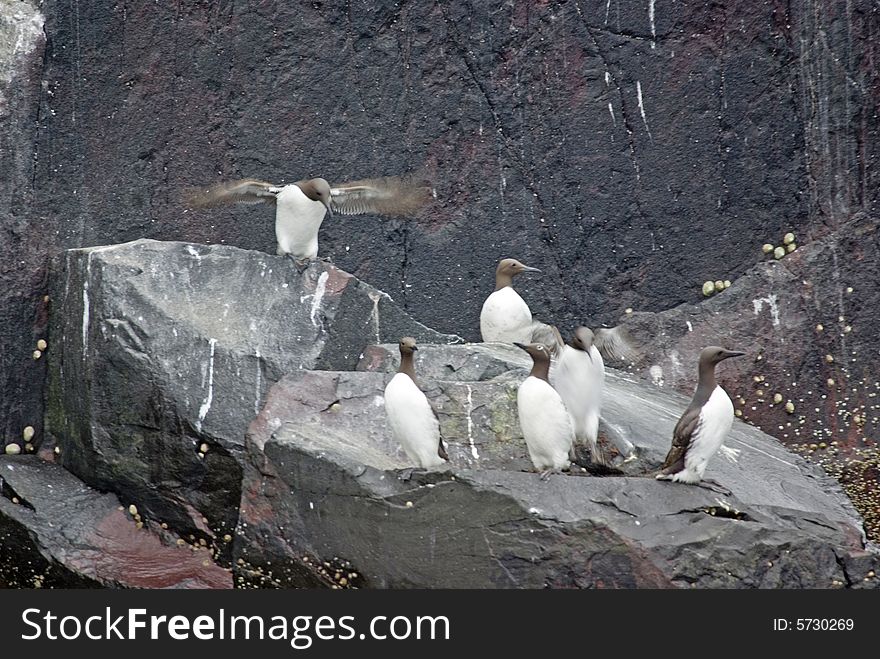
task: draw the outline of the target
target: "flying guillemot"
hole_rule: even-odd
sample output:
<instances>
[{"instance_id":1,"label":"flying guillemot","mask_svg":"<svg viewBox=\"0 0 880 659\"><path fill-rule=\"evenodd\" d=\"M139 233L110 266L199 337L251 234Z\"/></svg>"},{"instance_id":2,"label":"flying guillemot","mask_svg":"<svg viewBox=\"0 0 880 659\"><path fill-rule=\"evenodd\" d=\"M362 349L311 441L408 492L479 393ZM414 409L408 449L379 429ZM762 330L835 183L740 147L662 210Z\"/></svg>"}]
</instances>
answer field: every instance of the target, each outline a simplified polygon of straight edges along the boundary
<instances>
[{"instance_id":1,"label":"flying guillemot","mask_svg":"<svg viewBox=\"0 0 880 659\"><path fill-rule=\"evenodd\" d=\"M705 348L700 354L698 384L692 400L674 428L672 445L656 479L696 484L702 480L708 462L721 447L732 426L734 418L734 407L727 393L715 381L715 365L724 360L745 354L737 351L731 351L715 346Z\"/></svg>"},{"instance_id":2,"label":"flying guillemot","mask_svg":"<svg viewBox=\"0 0 880 659\"><path fill-rule=\"evenodd\" d=\"M326 214L338 213L344 215L373 214L389 216L410 216L426 204L433 196L432 188L426 183L417 181L411 177L383 177L330 185L324 178L312 178L285 185L278 185L254 179L247 179L222 183L191 193L188 200L191 205L201 207L232 203L254 204L259 203L273 204L276 208L275 230L277 241L277 254L290 256L301 270L318 255L318 232Z\"/></svg>"},{"instance_id":3,"label":"flying guillemot","mask_svg":"<svg viewBox=\"0 0 880 659\"><path fill-rule=\"evenodd\" d=\"M431 469L442 466L448 459L441 437L438 417L425 395L417 384L414 363L414 352L418 350L415 339L407 336L399 340L399 348L401 359L399 369L386 386L384 393L386 415L394 438L403 448L408 457L420 468Z\"/></svg>"}]
</instances>

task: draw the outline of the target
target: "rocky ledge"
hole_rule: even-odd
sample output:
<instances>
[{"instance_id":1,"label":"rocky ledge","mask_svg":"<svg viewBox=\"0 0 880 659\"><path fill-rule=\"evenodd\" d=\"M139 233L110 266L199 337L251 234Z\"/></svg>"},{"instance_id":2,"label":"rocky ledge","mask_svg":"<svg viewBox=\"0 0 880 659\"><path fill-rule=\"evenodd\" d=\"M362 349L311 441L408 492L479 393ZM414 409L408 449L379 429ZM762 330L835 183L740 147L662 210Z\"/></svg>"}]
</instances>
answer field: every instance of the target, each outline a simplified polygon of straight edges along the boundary
<instances>
[{"instance_id":1,"label":"rocky ledge","mask_svg":"<svg viewBox=\"0 0 880 659\"><path fill-rule=\"evenodd\" d=\"M577 469L542 482L531 469L515 413L516 386L525 373L525 356L509 346L477 344L460 346L421 346L416 359L426 392L438 412L450 457L449 468L438 473L401 472L407 460L386 429L381 392L394 366L396 346L376 346L367 350L359 368L372 372L307 371L287 376L270 391L267 403L248 431L241 515L235 549L239 583L302 585L320 582L371 587L804 587L873 586L876 580L862 578L877 566L878 554L866 548L860 520L838 484L755 428L737 421L727 443L735 453L716 457L706 474L731 491L730 496L704 488L657 481L651 476L668 449L673 426L688 400L610 371L601 434L621 433L634 443L639 457L623 466L629 475L596 477Z\"/></svg>"},{"instance_id":2,"label":"rocky ledge","mask_svg":"<svg viewBox=\"0 0 880 659\"><path fill-rule=\"evenodd\" d=\"M636 446L636 460L615 459L615 475L595 476L578 467L543 483L531 469L516 417L515 394L528 362L525 355L509 345L466 344L416 323L386 295L322 261L300 274L285 259L228 247L139 241L110 247L71 250L57 264L53 279L47 432L34 437L38 455L7 456L0 461L0 581L11 585L435 587L873 587L879 554L865 539L861 520L836 482L757 429L737 420L727 444L734 451L715 457L707 474L730 492L656 481L651 477L668 447L673 426L688 398L609 369L601 440L620 434ZM386 427L382 393L397 360L395 341L405 333L418 338L417 370L439 414L451 461L441 472L411 472Z\"/></svg>"}]
</instances>

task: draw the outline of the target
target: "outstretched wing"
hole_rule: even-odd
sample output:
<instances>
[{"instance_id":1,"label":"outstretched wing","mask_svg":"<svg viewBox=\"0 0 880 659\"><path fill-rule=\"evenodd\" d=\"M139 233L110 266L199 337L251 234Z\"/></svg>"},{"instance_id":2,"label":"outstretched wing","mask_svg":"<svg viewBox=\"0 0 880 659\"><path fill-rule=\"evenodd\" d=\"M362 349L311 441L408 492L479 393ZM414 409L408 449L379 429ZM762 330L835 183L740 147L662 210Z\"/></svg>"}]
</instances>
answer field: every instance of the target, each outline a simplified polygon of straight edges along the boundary
<instances>
[{"instance_id":1,"label":"outstretched wing","mask_svg":"<svg viewBox=\"0 0 880 659\"><path fill-rule=\"evenodd\" d=\"M551 355L556 356L560 354L565 345L564 341L558 329L553 325L546 324L539 321L533 321L531 328L531 337L530 342L535 343L541 343L548 347Z\"/></svg>"},{"instance_id":2,"label":"outstretched wing","mask_svg":"<svg viewBox=\"0 0 880 659\"><path fill-rule=\"evenodd\" d=\"M188 205L195 207L207 207L233 203L253 204L262 203L275 203L279 187L267 182L254 179L246 179L216 184L212 186L190 190L187 196Z\"/></svg>"},{"instance_id":3,"label":"outstretched wing","mask_svg":"<svg viewBox=\"0 0 880 659\"><path fill-rule=\"evenodd\" d=\"M619 326L611 328L599 328L594 331L594 344L605 359L632 364L640 362L642 358L642 354L636 346L634 341L625 328Z\"/></svg>"},{"instance_id":4,"label":"outstretched wing","mask_svg":"<svg viewBox=\"0 0 880 659\"><path fill-rule=\"evenodd\" d=\"M661 468L661 473L665 475L677 473L685 467L684 461L686 452L699 428L701 416L701 407L697 406L687 408L674 428L672 445Z\"/></svg>"},{"instance_id":5,"label":"outstretched wing","mask_svg":"<svg viewBox=\"0 0 880 659\"><path fill-rule=\"evenodd\" d=\"M394 176L363 180L331 185L331 205L334 211L344 215L375 214L390 216L408 216L413 214L429 202L434 196L433 189L428 182L417 180L409 176L398 177Z\"/></svg>"}]
</instances>

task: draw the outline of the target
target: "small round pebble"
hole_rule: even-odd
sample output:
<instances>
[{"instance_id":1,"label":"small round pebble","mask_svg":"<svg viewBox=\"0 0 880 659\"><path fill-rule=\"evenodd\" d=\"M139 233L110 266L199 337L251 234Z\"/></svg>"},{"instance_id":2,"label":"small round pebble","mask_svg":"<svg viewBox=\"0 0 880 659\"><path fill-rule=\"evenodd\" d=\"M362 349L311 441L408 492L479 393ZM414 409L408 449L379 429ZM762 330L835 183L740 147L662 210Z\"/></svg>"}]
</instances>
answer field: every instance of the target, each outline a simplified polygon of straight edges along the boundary
<instances>
[{"instance_id":1,"label":"small round pebble","mask_svg":"<svg viewBox=\"0 0 880 659\"><path fill-rule=\"evenodd\" d=\"M8 455L17 455L21 453L21 447L16 443L11 443L5 446L5 453Z\"/></svg>"},{"instance_id":2,"label":"small round pebble","mask_svg":"<svg viewBox=\"0 0 880 659\"><path fill-rule=\"evenodd\" d=\"M34 350L32 354L33 359L35 360L39 360L42 356L42 352L39 350Z\"/></svg>"},{"instance_id":3,"label":"small round pebble","mask_svg":"<svg viewBox=\"0 0 880 659\"><path fill-rule=\"evenodd\" d=\"M35 432L34 428L31 426L26 426L23 430L23 438L25 442L29 442L34 436Z\"/></svg>"},{"instance_id":4,"label":"small round pebble","mask_svg":"<svg viewBox=\"0 0 880 659\"><path fill-rule=\"evenodd\" d=\"M703 295L707 297L713 295L715 291L714 282L710 281L706 281L703 285L702 290Z\"/></svg>"},{"instance_id":5,"label":"small round pebble","mask_svg":"<svg viewBox=\"0 0 880 659\"><path fill-rule=\"evenodd\" d=\"M786 403L785 408L786 412L790 414L794 413L795 408L794 403L790 401Z\"/></svg>"},{"instance_id":6,"label":"small round pebble","mask_svg":"<svg viewBox=\"0 0 880 659\"><path fill-rule=\"evenodd\" d=\"M783 239L783 243L787 245L795 242L795 234L790 232L786 233Z\"/></svg>"},{"instance_id":7,"label":"small round pebble","mask_svg":"<svg viewBox=\"0 0 880 659\"><path fill-rule=\"evenodd\" d=\"M134 516L138 515L138 511L137 507L133 504L132 504L128 507L128 511L130 515Z\"/></svg>"},{"instance_id":8,"label":"small round pebble","mask_svg":"<svg viewBox=\"0 0 880 659\"><path fill-rule=\"evenodd\" d=\"M784 257L786 253L786 252L785 248L780 246L775 248L773 254L776 259L780 259Z\"/></svg>"},{"instance_id":9,"label":"small round pebble","mask_svg":"<svg viewBox=\"0 0 880 659\"><path fill-rule=\"evenodd\" d=\"M769 243L765 243L762 247L763 253L768 254L774 251L774 247L773 245Z\"/></svg>"},{"instance_id":10,"label":"small round pebble","mask_svg":"<svg viewBox=\"0 0 880 659\"><path fill-rule=\"evenodd\" d=\"M795 243L791 243L787 245L786 244L786 249L787 253L791 253L797 249L797 245Z\"/></svg>"},{"instance_id":11,"label":"small round pebble","mask_svg":"<svg viewBox=\"0 0 880 659\"><path fill-rule=\"evenodd\" d=\"M773 402L777 404L782 402L783 398L783 397L780 393L776 393L773 398Z\"/></svg>"},{"instance_id":12,"label":"small round pebble","mask_svg":"<svg viewBox=\"0 0 880 659\"><path fill-rule=\"evenodd\" d=\"M46 341L43 339L39 339L37 342L36 346L38 350L44 351L46 350L48 346Z\"/></svg>"},{"instance_id":13,"label":"small round pebble","mask_svg":"<svg viewBox=\"0 0 880 659\"><path fill-rule=\"evenodd\" d=\"M206 443L202 443L199 448L200 453L207 453L209 449L208 445Z\"/></svg>"}]
</instances>

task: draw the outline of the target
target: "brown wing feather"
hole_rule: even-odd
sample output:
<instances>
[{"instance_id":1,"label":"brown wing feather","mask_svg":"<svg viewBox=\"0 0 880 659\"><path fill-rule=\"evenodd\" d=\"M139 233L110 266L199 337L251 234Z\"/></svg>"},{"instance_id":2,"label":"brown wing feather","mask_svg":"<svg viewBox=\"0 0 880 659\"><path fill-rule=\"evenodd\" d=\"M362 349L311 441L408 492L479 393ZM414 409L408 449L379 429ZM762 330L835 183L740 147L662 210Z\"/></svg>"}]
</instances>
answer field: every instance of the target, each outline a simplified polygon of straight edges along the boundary
<instances>
[{"instance_id":1,"label":"brown wing feather","mask_svg":"<svg viewBox=\"0 0 880 659\"><path fill-rule=\"evenodd\" d=\"M244 179L235 181L219 183L205 188L199 188L188 191L186 198L188 205L195 207L209 207L232 203L242 203L246 204L267 203L274 204L276 200L277 187L270 183L254 179Z\"/></svg>"},{"instance_id":2,"label":"brown wing feather","mask_svg":"<svg viewBox=\"0 0 880 659\"><path fill-rule=\"evenodd\" d=\"M693 437L699 426L701 415L701 407L689 407L680 418L673 431L672 445L661 468L661 472L665 475L676 473L684 468L685 455Z\"/></svg>"},{"instance_id":3,"label":"brown wing feather","mask_svg":"<svg viewBox=\"0 0 880 659\"><path fill-rule=\"evenodd\" d=\"M433 199L433 190L430 183L416 179L410 176L369 179L331 185L331 204L334 211L344 215L375 214L390 216L411 216Z\"/></svg>"},{"instance_id":4,"label":"brown wing feather","mask_svg":"<svg viewBox=\"0 0 880 659\"><path fill-rule=\"evenodd\" d=\"M594 333L594 344L605 359L633 364L640 362L642 358L641 353L635 345L634 341L627 331L620 325L613 328L597 328Z\"/></svg>"}]
</instances>

